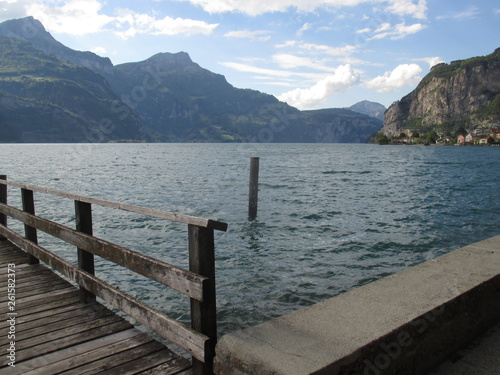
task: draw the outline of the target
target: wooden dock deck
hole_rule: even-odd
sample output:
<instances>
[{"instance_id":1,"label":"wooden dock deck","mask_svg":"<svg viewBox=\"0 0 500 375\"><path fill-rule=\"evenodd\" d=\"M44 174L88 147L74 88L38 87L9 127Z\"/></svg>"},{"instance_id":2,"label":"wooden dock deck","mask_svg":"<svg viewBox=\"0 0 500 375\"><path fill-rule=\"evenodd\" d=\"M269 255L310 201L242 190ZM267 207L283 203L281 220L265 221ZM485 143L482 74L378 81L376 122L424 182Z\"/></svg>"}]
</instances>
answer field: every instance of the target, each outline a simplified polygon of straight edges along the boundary
<instances>
[{"instance_id":1,"label":"wooden dock deck","mask_svg":"<svg viewBox=\"0 0 500 375\"><path fill-rule=\"evenodd\" d=\"M97 302L86 304L80 302L80 293L78 289L42 264L27 265L27 254L8 241L3 239L0 243L0 310L2 314L0 344L2 354L0 362L0 373L5 374L109 374L175 374L184 375L191 374L191 361L174 353L164 345L134 327L128 322ZM9 312L8 297L8 264L14 264L15 286L15 313ZM15 342L15 367L7 366L10 341ZM15 340L8 340L9 331L15 336Z\"/></svg>"},{"instance_id":2,"label":"wooden dock deck","mask_svg":"<svg viewBox=\"0 0 500 375\"><path fill-rule=\"evenodd\" d=\"M0 348L3 352L0 362L0 373L13 374L175 374L212 375L217 336L216 313L214 230L226 231L226 223L171 212L119 203L7 180L6 175L0 175L0 299L1 327ZM186 224L188 231L189 270L168 263L93 235L92 209L94 205ZM94 259L95 255L179 292L190 299L191 322L189 326L121 290L119 285L113 285L96 275ZM74 201L74 228L35 214L35 193ZM38 243L38 230L76 247L77 261L76 265ZM179 356L108 309L97 301L103 301L190 355L191 361ZM7 204L9 196L20 191L22 208ZM9 219L24 224L24 233L15 230L8 225Z\"/></svg>"}]
</instances>

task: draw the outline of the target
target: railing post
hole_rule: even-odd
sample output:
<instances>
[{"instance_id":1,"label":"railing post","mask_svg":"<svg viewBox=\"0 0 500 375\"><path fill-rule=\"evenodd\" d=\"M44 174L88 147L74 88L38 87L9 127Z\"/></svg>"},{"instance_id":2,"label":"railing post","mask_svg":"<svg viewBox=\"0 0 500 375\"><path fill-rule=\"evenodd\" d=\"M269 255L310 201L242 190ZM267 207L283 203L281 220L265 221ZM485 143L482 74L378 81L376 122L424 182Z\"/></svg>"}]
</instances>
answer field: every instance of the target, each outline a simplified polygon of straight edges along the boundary
<instances>
[{"instance_id":1,"label":"railing post","mask_svg":"<svg viewBox=\"0 0 500 375\"><path fill-rule=\"evenodd\" d=\"M7 185L1 184L0 185L0 203L7 204ZM0 225L7 226L7 215L3 214L0 214ZM4 180L8 180L6 175L0 175L0 179ZM0 235L0 240L5 240L5 237L4 237Z\"/></svg>"},{"instance_id":2,"label":"railing post","mask_svg":"<svg viewBox=\"0 0 500 375\"><path fill-rule=\"evenodd\" d=\"M31 214L35 214L34 195L32 190L22 188L21 191L23 211ZM24 226L25 230L25 238L37 244L38 244L37 229L25 224ZM28 253L28 263L31 265L40 263L39 259Z\"/></svg>"},{"instance_id":3,"label":"railing post","mask_svg":"<svg viewBox=\"0 0 500 375\"><path fill-rule=\"evenodd\" d=\"M76 226L76 230L91 235L93 234L92 225L92 208L90 203L75 201ZM77 248L78 256L78 267L82 270L94 275L95 274L94 263L94 255L80 248ZM95 295L80 286L80 298L83 303L90 303L96 300Z\"/></svg>"},{"instance_id":4,"label":"railing post","mask_svg":"<svg viewBox=\"0 0 500 375\"><path fill-rule=\"evenodd\" d=\"M201 333L209 337L205 349L205 363L193 358L193 375L208 375L213 374L213 359L215 355L215 346L217 342L216 301L215 276L215 259L214 230L193 225L188 225L189 239L189 269L193 272L208 278L204 285L203 296L203 303L191 298L191 318L192 328Z\"/></svg>"}]
</instances>

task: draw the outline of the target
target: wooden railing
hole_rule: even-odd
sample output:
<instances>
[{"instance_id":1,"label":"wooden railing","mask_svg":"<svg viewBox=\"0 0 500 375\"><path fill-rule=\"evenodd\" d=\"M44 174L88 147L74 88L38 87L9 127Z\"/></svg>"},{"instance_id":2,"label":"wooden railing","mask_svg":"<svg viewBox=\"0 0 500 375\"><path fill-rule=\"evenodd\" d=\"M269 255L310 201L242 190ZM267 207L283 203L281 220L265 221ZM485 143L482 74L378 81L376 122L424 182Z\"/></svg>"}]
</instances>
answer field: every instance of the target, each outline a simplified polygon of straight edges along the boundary
<instances>
[{"instance_id":1,"label":"wooden railing","mask_svg":"<svg viewBox=\"0 0 500 375\"><path fill-rule=\"evenodd\" d=\"M20 183L7 180L6 176L0 174L0 234L28 253L30 265L42 261L80 286L81 300L86 303L93 302L97 296L192 355L194 374L211 374L217 338L215 279L214 230L227 231L227 223L153 209L118 203ZM188 224L189 256L189 271L94 236L92 230L92 205L96 205L133 212L149 216ZM129 295L95 276L94 267L94 254L174 289L190 297L191 307L191 328ZM34 192L48 194L73 200L75 204L76 230L35 215ZM37 237L37 229L77 247L78 257L78 267L39 245ZM7 204L7 186L21 189L22 210ZM7 216L24 223L25 232L24 236L7 227Z\"/></svg>"}]
</instances>

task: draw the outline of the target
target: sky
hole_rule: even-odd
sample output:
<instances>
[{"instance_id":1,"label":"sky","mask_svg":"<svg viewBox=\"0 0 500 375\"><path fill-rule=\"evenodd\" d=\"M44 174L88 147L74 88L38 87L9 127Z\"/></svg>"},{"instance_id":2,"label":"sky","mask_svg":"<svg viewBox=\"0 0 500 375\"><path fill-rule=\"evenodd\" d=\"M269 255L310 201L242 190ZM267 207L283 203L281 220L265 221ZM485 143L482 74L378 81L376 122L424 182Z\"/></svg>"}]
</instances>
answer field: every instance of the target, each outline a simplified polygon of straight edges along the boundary
<instances>
[{"instance_id":1,"label":"sky","mask_svg":"<svg viewBox=\"0 0 500 375\"><path fill-rule=\"evenodd\" d=\"M350 106L362 100L374 101L388 106L413 90L434 64L490 54L500 46L500 2L496 0L139 0L0 0L0 22L10 19L32 16L41 21L54 38L73 49L94 52L103 57L109 57L114 65L144 60L160 52L187 52L193 61L212 72L224 75L229 83L236 87L253 89L272 95L300 109L338 108Z\"/></svg>"}]
</instances>

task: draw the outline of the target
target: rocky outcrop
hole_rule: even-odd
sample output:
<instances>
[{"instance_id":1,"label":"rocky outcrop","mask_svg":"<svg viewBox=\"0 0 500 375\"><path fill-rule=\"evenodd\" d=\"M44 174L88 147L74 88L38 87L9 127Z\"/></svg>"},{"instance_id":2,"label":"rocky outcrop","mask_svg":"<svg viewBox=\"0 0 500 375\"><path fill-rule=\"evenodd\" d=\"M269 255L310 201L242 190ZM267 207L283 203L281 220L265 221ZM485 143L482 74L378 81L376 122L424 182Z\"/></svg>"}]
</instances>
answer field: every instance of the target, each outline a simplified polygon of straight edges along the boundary
<instances>
[{"instance_id":1,"label":"rocky outcrop","mask_svg":"<svg viewBox=\"0 0 500 375\"><path fill-rule=\"evenodd\" d=\"M433 67L428 75L423 79L415 90L390 106L385 115L382 131L388 137L398 136L402 131L409 129L423 132L434 130L438 132L453 131L462 126L469 129L500 122L500 47L493 54L483 57L477 57L464 60L454 61L449 64L439 64Z\"/></svg>"}]
</instances>

